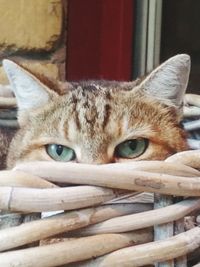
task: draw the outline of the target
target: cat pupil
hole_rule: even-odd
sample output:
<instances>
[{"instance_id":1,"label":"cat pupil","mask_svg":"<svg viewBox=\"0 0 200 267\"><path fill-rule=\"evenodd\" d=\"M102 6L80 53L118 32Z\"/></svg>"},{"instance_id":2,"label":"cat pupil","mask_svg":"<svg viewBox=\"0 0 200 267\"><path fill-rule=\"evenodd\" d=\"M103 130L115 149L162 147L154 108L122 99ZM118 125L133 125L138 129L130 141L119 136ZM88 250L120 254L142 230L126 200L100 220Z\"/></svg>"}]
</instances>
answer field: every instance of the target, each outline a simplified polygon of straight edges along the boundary
<instances>
[{"instance_id":1,"label":"cat pupil","mask_svg":"<svg viewBox=\"0 0 200 267\"><path fill-rule=\"evenodd\" d=\"M61 145L57 145L56 152L59 156L62 154L63 150L63 146Z\"/></svg>"},{"instance_id":2,"label":"cat pupil","mask_svg":"<svg viewBox=\"0 0 200 267\"><path fill-rule=\"evenodd\" d=\"M137 142L134 140L128 142L128 146L133 150L135 150L137 147Z\"/></svg>"}]
</instances>

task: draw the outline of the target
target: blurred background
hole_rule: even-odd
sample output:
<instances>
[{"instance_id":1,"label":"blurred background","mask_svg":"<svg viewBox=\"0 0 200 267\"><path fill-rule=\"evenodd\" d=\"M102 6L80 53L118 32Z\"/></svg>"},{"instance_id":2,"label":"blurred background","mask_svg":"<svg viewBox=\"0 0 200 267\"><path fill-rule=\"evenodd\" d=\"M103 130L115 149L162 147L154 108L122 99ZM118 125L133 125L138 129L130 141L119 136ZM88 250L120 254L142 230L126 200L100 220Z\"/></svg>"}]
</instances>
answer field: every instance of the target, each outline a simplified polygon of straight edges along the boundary
<instances>
[{"instance_id":1,"label":"blurred background","mask_svg":"<svg viewBox=\"0 0 200 267\"><path fill-rule=\"evenodd\" d=\"M27 1L19 0L0 0L0 59L7 58L15 59L37 72L44 73L57 79L65 80L96 79L132 80L149 72L163 61L178 53L188 53L192 59L192 68L189 85L189 91L198 93L200 85L200 40L199 36L200 20L200 1L196 0L84 0L31 0ZM0 68L0 83L7 83L6 78Z\"/></svg>"}]
</instances>

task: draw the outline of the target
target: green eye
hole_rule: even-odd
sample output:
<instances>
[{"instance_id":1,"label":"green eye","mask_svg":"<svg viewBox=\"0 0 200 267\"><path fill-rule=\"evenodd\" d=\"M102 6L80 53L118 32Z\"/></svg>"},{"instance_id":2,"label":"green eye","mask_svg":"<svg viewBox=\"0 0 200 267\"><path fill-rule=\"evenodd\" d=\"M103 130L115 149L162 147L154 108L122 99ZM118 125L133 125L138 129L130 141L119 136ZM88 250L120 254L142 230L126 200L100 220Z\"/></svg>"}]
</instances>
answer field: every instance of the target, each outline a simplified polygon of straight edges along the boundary
<instances>
[{"instance_id":1,"label":"green eye","mask_svg":"<svg viewBox=\"0 0 200 267\"><path fill-rule=\"evenodd\" d=\"M115 156L119 158L125 158L132 159L137 157L144 153L148 145L148 140L146 139L131 139L133 140L128 140L121 143L116 147L115 152Z\"/></svg>"},{"instance_id":2,"label":"green eye","mask_svg":"<svg viewBox=\"0 0 200 267\"><path fill-rule=\"evenodd\" d=\"M56 161L60 161L67 162L75 159L76 156L74 150L68 147L56 144L50 144L46 146L46 150L49 156L52 158Z\"/></svg>"}]
</instances>

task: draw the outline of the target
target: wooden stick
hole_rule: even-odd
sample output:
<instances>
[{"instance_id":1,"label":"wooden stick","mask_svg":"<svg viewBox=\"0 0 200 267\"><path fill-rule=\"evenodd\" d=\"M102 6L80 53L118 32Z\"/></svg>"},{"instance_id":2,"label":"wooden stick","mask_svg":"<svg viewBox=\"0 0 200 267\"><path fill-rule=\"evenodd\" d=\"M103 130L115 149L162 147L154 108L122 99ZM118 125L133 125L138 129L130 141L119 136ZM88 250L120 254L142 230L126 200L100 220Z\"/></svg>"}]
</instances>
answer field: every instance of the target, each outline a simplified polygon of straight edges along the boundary
<instances>
[{"instance_id":1,"label":"wooden stick","mask_svg":"<svg viewBox=\"0 0 200 267\"><path fill-rule=\"evenodd\" d=\"M200 120L192 120L194 121L189 121L184 123L184 129L187 131L191 131L195 130L200 129Z\"/></svg>"},{"instance_id":2,"label":"wooden stick","mask_svg":"<svg viewBox=\"0 0 200 267\"><path fill-rule=\"evenodd\" d=\"M33 242L42 239L61 233L74 230L88 225L97 223L111 218L128 214L146 211L152 208L152 205L144 204L116 204L112 205L107 205L95 208L85 209L80 210L57 215L44 219L28 223L22 224L18 226L3 230L0 231L0 251L6 250Z\"/></svg>"},{"instance_id":3,"label":"wooden stick","mask_svg":"<svg viewBox=\"0 0 200 267\"><path fill-rule=\"evenodd\" d=\"M18 171L0 171L0 186L20 187L39 188L56 188L59 187L53 184L37 176Z\"/></svg>"},{"instance_id":4,"label":"wooden stick","mask_svg":"<svg viewBox=\"0 0 200 267\"><path fill-rule=\"evenodd\" d=\"M0 96L3 97L13 97L14 99L13 91L12 93L11 86L8 84L4 85L0 84Z\"/></svg>"},{"instance_id":5,"label":"wooden stick","mask_svg":"<svg viewBox=\"0 0 200 267\"><path fill-rule=\"evenodd\" d=\"M188 138L187 141L190 148L191 149L198 149L199 151L200 147L200 140L199 140Z\"/></svg>"},{"instance_id":6,"label":"wooden stick","mask_svg":"<svg viewBox=\"0 0 200 267\"><path fill-rule=\"evenodd\" d=\"M166 223L162 224L156 224L154 227L154 241L163 240L173 236L174 232L174 222L170 220ZM157 209L163 208L173 204L173 196L162 195L158 194L154 194L154 208ZM162 262L159 262L155 264L155 267L174 267L174 261L175 260L171 259L170 260Z\"/></svg>"},{"instance_id":7,"label":"wooden stick","mask_svg":"<svg viewBox=\"0 0 200 267\"><path fill-rule=\"evenodd\" d=\"M44 180L36 176L21 172L4 171L0 171L0 185L3 186L7 186L24 187L26 186L34 188L57 188L57 186ZM26 215L22 214L14 214L10 213L12 214L0 215L0 219L1 223L0 224L0 228L1 230L13 226L19 225L24 221L29 221L35 219L33 220L40 218L40 214L30 214Z\"/></svg>"},{"instance_id":8,"label":"wooden stick","mask_svg":"<svg viewBox=\"0 0 200 267\"><path fill-rule=\"evenodd\" d=\"M3 127L18 128L19 127L18 123L16 119L12 120L13 119L8 120L4 119L0 119L0 126Z\"/></svg>"},{"instance_id":9,"label":"wooden stick","mask_svg":"<svg viewBox=\"0 0 200 267\"><path fill-rule=\"evenodd\" d=\"M139 203L144 203L153 204L154 200L154 197L152 193L145 192L139 193L135 191L136 192L131 192L131 193L120 196L107 202L107 204L124 203L122 204Z\"/></svg>"},{"instance_id":10,"label":"wooden stick","mask_svg":"<svg viewBox=\"0 0 200 267\"><path fill-rule=\"evenodd\" d=\"M180 257L175 261L175 266L179 267L183 267L187 266L187 260L186 255L184 255ZM196 129L198 126L196 122L195 121L195 125L193 122L188 122L184 124L185 129L189 131L189 130ZM195 107L193 107L192 106L193 110L189 109L187 115L184 107L184 115L185 117L193 115L196 111L199 112L199 115L200 115L200 109ZM183 153L181 156L178 152L178 154L167 159L167 161L174 162L179 162L179 158L177 161L177 155L178 157L180 156L181 162L184 157ZM188 143L190 147L190 148L197 149L199 144L197 140L193 141L193 140L188 139ZM191 167L191 161L193 162L194 160L194 159L189 157L187 159ZM168 265L174 266L174 261L171 260L171 261L172 262L168 261ZM165 267L165 263L158 263L158 267L159 265L161 266L164 264ZM177 224L180 229L180 219L178 224L177 222ZM195 167L197 167L198 166L193 163L192 166ZM166 225L166 228L170 227L170 225ZM171 232L173 226L171 225ZM184 228L184 227L182 224L181 226ZM196 116L198 113L195 114ZM197 109L195 110L194 108L195 108ZM198 162L195 163L198 164ZM186 155L185 152L184 154ZM157 227L159 227L158 225ZM193 152L192 153L193 155Z\"/></svg>"},{"instance_id":11,"label":"wooden stick","mask_svg":"<svg viewBox=\"0 0 200 267\"><path fill-rule=\"evenodd\" d=\"M184 176L193 177L200 176L200 172L190 167L183 165L185 164L171 162L159 161L134 161L136 162L122 163L117 163L111 164L101 165L102 168L116 169L121 171L124 170L137 171L135 170L155 173L159 173L172 175L179 176Z\"/></svg>"},{"instance_id":12,"label":"wooden stick","mask_svg":"<svg viewBox=\"0 0 200 267\"><path fill-rule=\"evenodd\" d=\"M189 166L196 169L200 169L200 150L192 150L190 151L185 151L177 153L169 157L164 161L169 162L174 162L181 163L185 165Z\"/></svg>"},{"instance_id":13,"label":"wooden stick","mask_svg":"<svg viewBox=\"0 0 200 267\"><path fill-rule=\"evenodd\" d=\"M14 170L24 171L27 172L32 173L41 177L48 177L50 178L58 177L57 179L55 178L55 182L62 182L66 181L61 177L66 177L66 174L62 171L74 171L74 168L78 168L80 170L84 172L88 171L95 171L100 169L103 170L108 170L128 171L126 170L133 171L142 171L154 173L159 173L172 175L176 176L193 177L200 176L200 172L192 168L178 162L152 161L138 161L126 163L119 163L100 165L98 166L86 164L82 165L78 165L78 167L76 163L69 163L55 162L32 162L22 163L16 166ZM49 168L51 173L45 174L48 170ZM36 168L37 165L40 168ZM56 171L53 170L56 168Z\"/></svg>"},{"instance_id":14,"label":"wooden stick","mask_svg":"<svg viewBox=\"0 0 200 267\"><path fill-rule=\"evenodd\" d=\"M184 218L181 219L175 222L175 228L174 235L175 235L185 232L184 222ZM182 255L184 256L178 257L175 261L175 267L187 267L187 255Z\"/></svg>"},{"instance_id":15,"label":"wooden stick","mask_svg":"<svg viewBox=\"0 0 200 267\"><path fill-rule=\"evenodd\" d=\"M17 103L15 98L13 97L1 97L0 95L0 107L3 108L13 108L17 107Z\"/></svg>"},{"instance_id":16,"label":"wooden stick","mask_svg":"<svg viewBox=\"0 0 200 267\"><path fill-rule=\"evenodd\" d=\"M16 121L17 113L15 109L0 109L0 119L5 119L3 120L8 119L15 119Z\"/></svg>"},{"instance_id":17,"label":"wooden stick","mask_svg":"<svg viewBox=\"0 0 200 267\"><path fill-rule=\"evenodd\" d=\"M200 95L194 94L187 94L184 96L184 100L185 104L190 105L191 105L195 106L200 107Z\"/></svg>"},{"instance_id":18,"label":"wooden stick","mask_svg":"<svg viewBox=\"0 0 200 267\"><path fill-rule=\"evenodd\" d=\"M73 235L80 236L86 236L95 234L110 233L115 233L126 232L144 228L165 223L171 222L179 219L198 209L200 204L200 199L189 199L180 202L176 204L165 207L158 209L144 212L136 214L128 215L115 218L93 225L77 231L73 233Z\"/></svg>"},{"instance_id":19,"label":"wooden stick","mask_svg":"<svg viewBox=\"0 0 200 267\"><path fill-rule=\"evenodd\" d=\"M184 106L183 108L183 112L184 118L189 118L193 117L200 116L200 108L195 106L188 106L190 107Z\"/></svg>"},{"instance_id":20,"label":"wooden stick","mask_svg":"<svg viewBox=\"0 0 200 267\"><path fill-rule=\"evenodd\" d=\"M112 253L105 256L89 262L86 264L76 264L77 267L93 267L91 266L100 267L131 266L144 266L148 264L153 264L156 262L160 262L176 258L185 255L194 250L200 246L200 227L197 227L173 237L167 239L163 241L157 241L149 243L131 247L126 248L118 250Z\"/></svg>"},{"instance_id":21,"label":"wooden stick","mask_svg":"<svg viewBox=\"0 0 200 267\"><path fill-rule=\"evenodd\" d=\"M133 233L125 234L115 234L101 235L89 237L81 238L76 240L66 241L50 245L45 246L26 249L2 253L0 255L0 262L3 267L36 267L51 267L87 259L98 256L103 255L121 248L129 246L133 244L148 242L152 239L152 234L148 230L144 230Z\"/></svg>"},{"instance_id":22,"label":"wooden stick","mask_svg":"<svg viewBox=\"0 0 200 267\"><path fill-rule=\"evenodd\" d=\"M200 196L200 179L192 177L189 178L185 177L175 176L157 173L151 173L142 171L128 170L123 169L123 176L120 170L118 169L101 167L100 165L91 165L71 163L47 162L39 162L35 163L31 163L27 164L28 168L21 168L21 170L28 171L31 173L36 174L42 177L46 177L49 181L70 183L77 184L88 184L119 189L140 191L155 192L165 194L181 196Z\"/></svg>"},{"instance_id":23,"label":"wooden stick","mask_svg":"<svg viewBox=\"0 0 200 267\"><path fill-rule=\"evenodd\" d=\"M170 223L162 225L157 225L155 226L154 237L155 240L164 239L165 237L169 237L172 236L175 231L174 230L174 223L172 222ZM178 258L174 263L174 259L169 260L166 262L158 263L154 266L173 266L182 267L186 266L185 263L185 255L183 256ZM166 198L165 200L165 196L160 196L160 201L161 201L160 205L164 205L167 204L167 200L169 203L173 202L173 200L171 196L166 196ZM176 162L177 164L177 161L172 158L174 157L172 157L170 162ZM180 226L180 222L178 225ZM176 224L175 225L176 227Z\"/></svg>"},{"instance_id":24,"label":"wooden stick","mask_svg":"<svg viewBox=\"0 0 200 267\"><path fill-rule=\"evenodd\" d=\"M0 209L5 210L11 211L32 212L52 211L57 210L73 210L79 208L88 207L99 204L114 198L120 193L115 190L102 188L98 187L90 186L78 186L74 187L65 188L43 189L22 188L14 187L0 187Z\"/></svg>"}]
</instances>

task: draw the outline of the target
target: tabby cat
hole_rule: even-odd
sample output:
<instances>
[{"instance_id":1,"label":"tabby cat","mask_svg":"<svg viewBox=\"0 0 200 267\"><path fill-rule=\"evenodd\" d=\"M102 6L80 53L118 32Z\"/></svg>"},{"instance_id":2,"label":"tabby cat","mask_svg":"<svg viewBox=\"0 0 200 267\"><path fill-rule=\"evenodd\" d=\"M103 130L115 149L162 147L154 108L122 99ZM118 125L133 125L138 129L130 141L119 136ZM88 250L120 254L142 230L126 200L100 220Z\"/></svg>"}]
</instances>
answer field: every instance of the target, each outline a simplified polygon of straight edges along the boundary
<instances>
[{"instance_id":1,"label":"tabby cat","mask_svg":"<svg viewBox=\"0 0 200 267\"><path fill-rule=\"evenodd\" d=\"M59 82L55 82L39 79L28 71L10 60L4 60L3 65L17 100L18 108L18 118L20 127L10 145L7 160L7 167L11 168L19 162L36 160L61 161L67 162L72 161L80 163L99 164L138 160L161 160L173 153L187 149L186 135L180 124L182 112L183 98L187 85L190 69L190 59L188 55L182 54L171 58L158 67L144 79L130 82L103 81Z\"/></svg>"}]
</instances>

